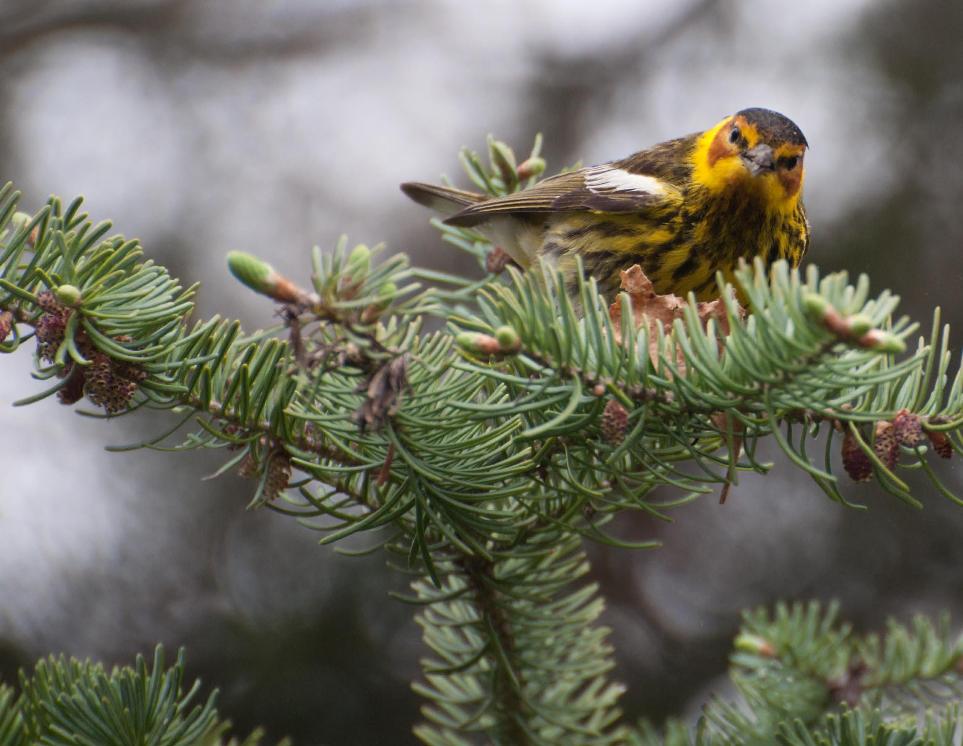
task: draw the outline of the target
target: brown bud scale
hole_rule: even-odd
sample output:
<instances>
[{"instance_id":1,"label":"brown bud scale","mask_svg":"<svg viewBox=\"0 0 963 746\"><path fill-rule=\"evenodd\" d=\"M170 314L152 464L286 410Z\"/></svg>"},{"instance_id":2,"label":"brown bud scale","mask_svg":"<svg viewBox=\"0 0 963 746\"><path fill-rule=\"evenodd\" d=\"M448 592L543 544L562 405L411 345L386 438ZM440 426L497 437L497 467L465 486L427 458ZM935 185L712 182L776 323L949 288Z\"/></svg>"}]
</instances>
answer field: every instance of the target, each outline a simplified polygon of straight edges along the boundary
<instances>
[{"instance_id":1,"label":"brown bud scale","mask_svg":"<svg viewBox=\"0 0 963 746\"><path fill-rule=\"evenodd\" d=\"M875 430L875 436L873 444L874 451L876 455L888 469L892 469L895 465L897 461L899 450L899 444L893 423L886 421L881 421L876 423Z\"/></svg>"},{"instance_id":2,"label":"brown bud scale","mask_svg":"<svg viewBox=\"0 0 963 746\"><path fill-rule=\"evenodd\" d=\"M492 251L487 254L486 259L486 271L492 274L498 274L502 272L508 264L512 261L510 256L501 246L495 246Z\"/></svg>"},{"instance_id":3,"label":"brown bud scale","mask_svg":"<svg viewBox=\"0 0 963 746\"><path fill-rule=\"evenodd\" d=\"M941 457L945 459L951 458L953 450L949 435L945 432L941 431L927 431L926 433L935 452Z\"/></svg>"},{"instance_id":4,"label":"brown bud scale","mask_svg":"<svg viewBox=\"0 0 963 746\"><path fill-rule=\"evenodd\" d=\"M624 439L628 424L628 412L620 402L614 399L610 399L606 404L601 419L601 428L603 437L605 441L613 445L619 445Z\"/></svg>"},{"instance_id":5,"label":"brown bud scale","mask_svg":"<svg viewBox=\"0 0 963 746\"><path fill-rule=\"evenodd\" d=\"M922 427L922 424L919 416L904 409L898 412L893 421L894 431L899 444L906 447L913 448L922 443L925 437Z\"/></svg>"},{"instance_id":6,"label":"brown bud scale","mask_svg":"<svg viewBox=\"0 0 963 746\"><path fill-rule=\"evenodd\" d=\"M8 311L0 312L0 343L4 342L9 334L13 327L14 318L12 313Z\"/></svg>"}]
</instances>

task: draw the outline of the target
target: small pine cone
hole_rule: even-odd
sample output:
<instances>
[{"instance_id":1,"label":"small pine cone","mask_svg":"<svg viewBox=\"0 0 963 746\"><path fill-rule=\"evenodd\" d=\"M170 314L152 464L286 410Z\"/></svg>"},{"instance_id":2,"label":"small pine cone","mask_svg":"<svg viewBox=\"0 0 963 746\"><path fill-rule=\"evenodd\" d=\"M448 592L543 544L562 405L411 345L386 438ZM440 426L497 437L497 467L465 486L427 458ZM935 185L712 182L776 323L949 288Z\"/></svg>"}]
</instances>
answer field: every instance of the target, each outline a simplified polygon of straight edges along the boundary
<instances>
[{"instance_id":1,"label":"small pine cone","mask_svg":"<svg viewBox=\"0 0 963 746\"><path fill-rule=\"evenodd\" d=\"M257 477L259 473L257 461L253 454L249 450L248 452L239 463L237 470L238 475L246 479L253 479Z\"/></svg>"},{"instance_id":2,"label":"small pine cone","mask_svg":"<svg viewBox=\"0 0 963 746\"><path fill-rule=\"evenodd\" d=\"M290 480L292 473L292 468L290 460L286 453L278 452L272 455L269 461L267 476L265 482L263 494L263 499L267 502L274 500L287 486Z\"/></svg>"},{"instance_id":3,"label":"small pine cone","mask_svg":"<svg viewBox=\"0 0 963 746\"><path fill-rule=\"evenodd\" d=\"M848 428L844 433L841 452L843 465L846 472L853 480L858 482L869 481L872 476L872 464L867 454L863 451L852 432Z\"/></svg>"},{"instance_id":4,"label":"small pine cone","mask_svg":"<svg viewBox=\"0 0 963 746\"><path fill-rule=\"evenodd\" d=\"M614 399L610 399L606 404L602 414L601 423L602 434L605 441L613 445L619 445L624 439L628 423L628 412L620 402Z\"/></svg>"},{"instance_id":5,"label":"small pine cone","mask_svg":"<svg viewBox=\"0 0 963 746\"><path fill-rule=\"evenodd\" d=\"M117 372L114 361L108 356L101 352L95 352L91 357L91 363L86 370L85 393L88 399L94 404L102 407L110 414L125 410L138 387L137 383L121 376Z\"/></svg>"},{"instance_id":6,"label":"small pine cone","mask_svg":"<svg viewBox=\"0 0 963 746\"><path fill-rule=\"evenodd\" d=\"M66 370L67 379L64 385L58 392L58 398L63 405L71 405L79 401L84 396L85 376L84 368L70 363Z\"/></svg>"},{"instance_id":7,"label":"small pine cone","mask_svg":"<svg viewBox=\"0 0 963 746\"><path fill-rule=\"evenodd\" d=\"M945 459L951 458L953 450L949 435L945 432L941 431L925 431L935 452L941 457Z\"/></svg>"},{"instance_id":8,"label":"small pine cone","mask_svg":"<svg viewBox=\"0 0 963 746\"><path fill-rule=\"evenodd\" d=\"M8 311L0 312L0 343L4 342L9 334L13 327L14 318L12 313Z\"/></svg>"},{"instance_id":9,"label":"small pine cone","mask_svg":"<svg viewBox=\"0 0 963 746\"><path fill-rule=\"evenodd\" d=\"M52 363L56 355L57 350L63 341L66 325L66 317L58 314L45 313L38 320L35 327L35 331L38 342L38 352L41 358Z\"/></svg>"},{"instance_id":10,"label":"small pine cone","mask_svg":"<svg viewBox=\"0 0 963 746\"><path fill-rule=\"evenodd\" d=\"M96 352L91 357L91 363L88 367L87 372L87 376L88 385L96 390L102 390L107 388L110 384L112 376L111 373L111 361L108 355L101 352Z\"/></svg>"},{"instance_id":11,"label":"small pine cone","mask_svg":"<svg viewBox=\"0 0 963 746\"><path fill-rule=\"evenodd\" d=\"M127 409L139 386L135 382L121 378L115 378L114 385L112 389L113 398L106 408L109 413L115 413Z\"/></svg>"},{"instance_id":12,"label":"small pine cone","mask_svg":"<svg viewBox=\"0 0 963 746\"><path fill-rule=\"evenodd\" d=\"M135 364L127 362L116 362L114 368L114 374L138 385L148 378L148 374L146 370Z\"/></svg>"},{"instance_id":13,"label":"small pine cone","mask_svg":"<svg viewBox=\"0 0 963 746\"><path fill-rule=\"evenodd\" d=\"M905 409L901 409L897 414L893 421L894 430L896 438L899 444L911 448L918 446L925 439L920 418L919 416Z\"/></svg>"},{"instance_id":14,"label":"small pine cone","mask_svg":"<svg viewBox=\"0 0 963 746\"><path fill-rule=\"evenodd\" d=\"M895 465L897 461L899 450L899 444L893 423L886 421L881 421L876 423L873 447L876 455L888 469L892 469Z\"/></svg>"},{"instance_id":15,"label":"small pine cone","mask_svg":"<svg viewBox=\"0 0 963 746\"><path fill-rule=\"evenodd\" d=\"M63 315L67 311L66 307L57 300L53 292L49 291L43 291L37 295L37 305L44 311L49 314Z\"/></svg>"}]
</instances>

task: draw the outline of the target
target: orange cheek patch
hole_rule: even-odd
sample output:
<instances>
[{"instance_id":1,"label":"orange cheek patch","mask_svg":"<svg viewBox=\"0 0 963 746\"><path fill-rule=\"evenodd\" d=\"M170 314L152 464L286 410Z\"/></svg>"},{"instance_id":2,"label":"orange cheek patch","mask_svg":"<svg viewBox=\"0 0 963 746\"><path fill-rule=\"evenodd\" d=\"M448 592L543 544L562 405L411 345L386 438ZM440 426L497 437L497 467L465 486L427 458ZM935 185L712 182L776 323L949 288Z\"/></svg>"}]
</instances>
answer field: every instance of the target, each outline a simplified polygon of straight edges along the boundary
<instances>
[{"instance_id":1,"label":"orange cheek patch","mask_svg":"<svg viewBox=\"0 0 963 746\"><path fill-rule=\"evenodd\" d=\"M802 182L802 168L798 167L790 171L779 171L778 177L788 197L793 197L799 192Z\"/></svg>"},{"instance_id":2,"label":"orange cheek patch","mask_svg":"<svg viewBox=\"0 0 963 746\"><path fill-rule=\"evenodd\" d=\"M725 134L726 130L722 129L716 135L708 150L707 156L708 166L713 167L719 159L730 153L730 148Z\"/></svg>"}]
</instances>

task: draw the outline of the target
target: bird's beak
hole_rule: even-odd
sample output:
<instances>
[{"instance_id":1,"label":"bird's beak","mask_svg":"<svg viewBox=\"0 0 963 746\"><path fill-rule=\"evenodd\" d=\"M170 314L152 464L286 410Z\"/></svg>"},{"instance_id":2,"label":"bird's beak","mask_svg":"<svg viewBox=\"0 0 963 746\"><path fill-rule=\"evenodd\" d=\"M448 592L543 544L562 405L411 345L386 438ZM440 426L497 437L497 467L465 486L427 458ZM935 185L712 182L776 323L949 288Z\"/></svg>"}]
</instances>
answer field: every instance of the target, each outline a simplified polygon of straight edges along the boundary
<instances>
[{"instance_id":1,"label":"bird's beak","mask_svg":"<svg viewBox=\"0 0 963 746\"><path fill-rule=\"evenodd\" d=\"M774 171L775 165L772 148L766 144L759 144L741 155L744 164L752 176L758 176L764 172Z\"/></svg>"}]
</instances>

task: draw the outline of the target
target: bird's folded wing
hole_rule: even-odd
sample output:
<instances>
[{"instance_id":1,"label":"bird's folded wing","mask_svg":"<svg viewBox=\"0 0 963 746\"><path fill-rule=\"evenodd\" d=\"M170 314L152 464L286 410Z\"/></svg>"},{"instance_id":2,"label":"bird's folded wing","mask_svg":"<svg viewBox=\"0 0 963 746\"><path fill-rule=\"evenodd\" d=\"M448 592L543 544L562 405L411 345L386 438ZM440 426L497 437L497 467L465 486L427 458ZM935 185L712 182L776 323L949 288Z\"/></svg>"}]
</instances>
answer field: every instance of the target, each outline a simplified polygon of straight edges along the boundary
<instances>
[{"instance_id":1,"label":"bird's folded wing","mask_svg":"<svg viewBox=\"0 0 963 746\"><path fill-rule=\"evenodd\" d=\"M675 201L681 198L680 190L671 183L653 176L634 173L610 164L604 164L554 176L520 192L469 206L444 221L452 225L467 227L483 222L496 215L523 213L548 213L564 211L582 211L616 213L643 212L657 205L663 205L667 201Z\"/></svg>"}]
</instances>

